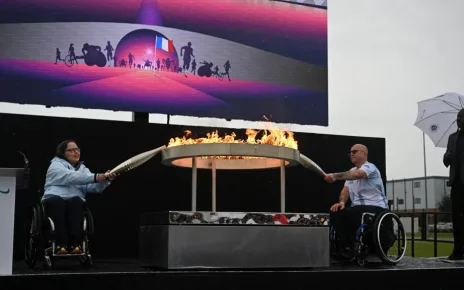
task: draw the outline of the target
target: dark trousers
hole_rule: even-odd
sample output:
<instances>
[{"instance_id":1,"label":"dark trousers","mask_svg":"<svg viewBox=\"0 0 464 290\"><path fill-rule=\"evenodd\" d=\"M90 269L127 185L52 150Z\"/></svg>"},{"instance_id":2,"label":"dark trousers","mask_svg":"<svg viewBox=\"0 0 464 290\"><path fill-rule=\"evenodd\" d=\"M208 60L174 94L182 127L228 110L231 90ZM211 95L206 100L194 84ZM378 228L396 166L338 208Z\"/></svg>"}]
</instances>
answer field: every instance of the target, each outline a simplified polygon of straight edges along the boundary
<instances>
[{"instance_id":1,"label":"dark trousers","mask_svg":"<svg viewBox=\"0 0 464 290\"><path fill-rule=\"evenodd\" d=\"M464 254L464 186L459 182L454 182L451 189L452 215L453 232L454 240L454 253L458 255Z\"/></svg>"},{"instance_id":2,"label":"dark trousers","mask_svg":"<svg viewBox=\"0 0 464 290\"><path fill-rule=\"evenodd\" d=\"M80 197L76 197L66 200L58 196L54 196L44 200L43 203L45 211L45 214L53 220L55 227L55 236L56 244L65 247L69 245L72 246L76 246L80 245L82 238L82 224L83 226L85 203Z\"/></svg>"},{"instance_id":3,"label":"dark trousers","mask_svg":"<svg viewBox=\"0 0 464 290\"><path fill-rule=\"evenodd\" d=\"M330 216L331 220L331 223L336 231L337 243L338 248L342 250L348 248L353 249L356 238L356 234L357 230L362 223L362 217L363 213L367 212L377 214L385 210L384 208L375 206L363 205L348 207L340 211L332 212Z\"/></svg>"}]
</instances>

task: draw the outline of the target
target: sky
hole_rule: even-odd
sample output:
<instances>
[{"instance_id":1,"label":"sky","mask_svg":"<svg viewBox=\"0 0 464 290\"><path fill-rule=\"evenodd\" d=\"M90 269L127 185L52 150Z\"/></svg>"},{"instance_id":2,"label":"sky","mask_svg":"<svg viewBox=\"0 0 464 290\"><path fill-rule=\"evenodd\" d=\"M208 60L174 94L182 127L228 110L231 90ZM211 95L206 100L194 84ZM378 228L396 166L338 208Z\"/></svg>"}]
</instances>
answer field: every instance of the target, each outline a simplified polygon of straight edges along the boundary
<instances>
[{"instance_id":1,"label":"sky","mask_svg":"<svg viewBox=\"0 0 464 290\"><path fill-rule=\"evenodd\" d=\"M414 124L417 116L417 102L449 92L464 93L464 36L461 32L464 1L460 0L437 1L433 0L358 0L354 1L340 0L329 0L328 5L329 115L329 126L325 127L288 124L276 124L281 128L301 132L386 138L387 180L420 177L424 176L424 157L422 133ZM21 105L0 103L0 112L12 113L131 121L132 116L131 112L119 112L62 108L46 108L42 106ZM171 116L170 124L188 124L202 126L240 128L260 127L255 123L242 121ZM442 165L443 148L436 148L426 135L425 143L426 147L427 175L448 175L448 170ZM166 116L152 114L149 121L159 123L166 122Z\"/></svg>"}]
</instances>

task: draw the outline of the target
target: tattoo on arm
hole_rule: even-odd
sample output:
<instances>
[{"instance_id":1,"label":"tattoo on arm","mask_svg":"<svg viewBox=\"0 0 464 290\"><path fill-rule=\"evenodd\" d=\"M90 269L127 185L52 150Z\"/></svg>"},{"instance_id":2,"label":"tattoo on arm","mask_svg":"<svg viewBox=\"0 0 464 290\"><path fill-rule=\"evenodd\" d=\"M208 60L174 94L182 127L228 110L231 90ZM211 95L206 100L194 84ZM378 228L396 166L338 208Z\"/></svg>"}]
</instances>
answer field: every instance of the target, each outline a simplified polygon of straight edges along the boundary
<instances>
[{"instance_id":1,"label":"tattoo on arm","mask_svg":"<svg viewBox=\"0 0 464 290\"><path fill-rule=\"evenodd\" d=\"M339 180L344 178L345 177L349 175L350 171L346 171L344 172L338 173L334 173L333 176L335 179L339 179Z\"/></svg>"}]
</instances>

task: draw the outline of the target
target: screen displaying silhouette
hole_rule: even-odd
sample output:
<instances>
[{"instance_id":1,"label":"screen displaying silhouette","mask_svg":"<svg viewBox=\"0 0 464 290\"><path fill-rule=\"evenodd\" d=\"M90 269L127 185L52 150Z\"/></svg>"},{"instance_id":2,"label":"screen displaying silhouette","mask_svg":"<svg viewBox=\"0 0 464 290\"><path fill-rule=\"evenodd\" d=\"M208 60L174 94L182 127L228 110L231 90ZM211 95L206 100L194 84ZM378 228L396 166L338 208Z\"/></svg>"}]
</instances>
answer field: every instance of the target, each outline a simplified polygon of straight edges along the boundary
<instances>
[{"instance_id":1,"label":"screen displaying silhouette","mask_svg":"<svg viewBox=\"0 0 464 290\"><path fill-rule=\"evenodd\" d=\"M258 0L81 0L71 5L66 1L56 0L0 1L0 38L4 40L0 48L0 102L141 112L260 121L265 116L272 122L328 126L327 25L327 2L322 0L282 1Z\"/></svg>"}]
</instances>

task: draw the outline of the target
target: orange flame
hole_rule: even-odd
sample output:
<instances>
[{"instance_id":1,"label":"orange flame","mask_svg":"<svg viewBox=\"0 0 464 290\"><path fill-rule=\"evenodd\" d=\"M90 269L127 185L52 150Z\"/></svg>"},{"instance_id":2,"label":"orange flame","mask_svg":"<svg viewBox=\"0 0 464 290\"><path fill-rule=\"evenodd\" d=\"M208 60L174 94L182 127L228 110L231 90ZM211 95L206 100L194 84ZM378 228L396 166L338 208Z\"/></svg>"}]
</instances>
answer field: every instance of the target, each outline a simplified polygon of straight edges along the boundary
<instances>
[{"instance_id":1,"label":"orange flame","mask_svg":"<svg viewBox=\"0 0 464 290\"><path fill-rule=\"evenodd\" d=\"M217 143L232 143L255 144L263 144L270 145L287 147L295 149L298 149L298 142L294 138L294 134L293 132L281 130L277 128L271 128L260 130L246 129L246 134L248 137L246 140L236 139L237 135L233 132L222 137L218 135L218 131L217 130L211 133L207 133L206 137L194 139L190 137L192 131L188 130L184 131L185 135L179 139L179 137L171 138L167 147L194 144ZM262 136L258 138L261 132Z\"/></svg>"}]
</instances>

